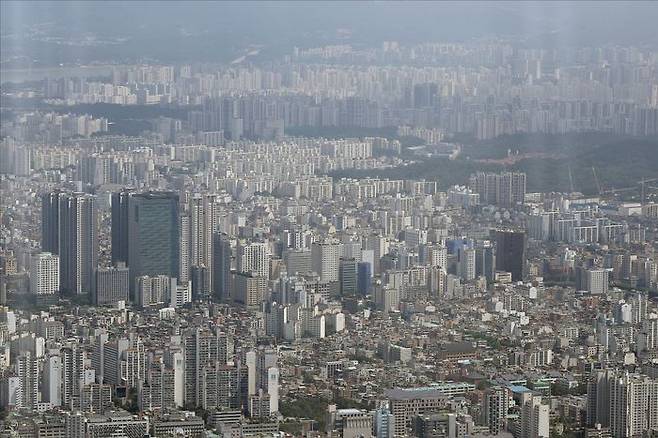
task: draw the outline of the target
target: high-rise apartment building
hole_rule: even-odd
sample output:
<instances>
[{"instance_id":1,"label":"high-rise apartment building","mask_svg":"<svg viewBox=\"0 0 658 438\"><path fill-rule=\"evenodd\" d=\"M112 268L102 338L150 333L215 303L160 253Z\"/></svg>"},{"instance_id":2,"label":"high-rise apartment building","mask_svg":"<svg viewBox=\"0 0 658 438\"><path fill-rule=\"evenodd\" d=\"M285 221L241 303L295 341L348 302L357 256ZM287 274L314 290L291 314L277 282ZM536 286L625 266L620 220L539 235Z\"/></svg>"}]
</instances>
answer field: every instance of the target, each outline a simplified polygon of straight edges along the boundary
<instances>
[{"instance_id":1,"label":"high-rise apartment building","mask_svg":"<svg viewBox=\"0 0 658 438\"><path fill-rule=\"evenodd\" d=\"M48 252L43 252L32 255L31 259L30 268L30 292L34 295L42 296L49 295L54 295L58 293L60 288L59 257Z\"/></svg>"},{"instance_id":2,"label":"high-rise apartment building","mask_svg":"<svg viewBox=\"0 0 658 438\"><path fill-rule=\"evenodd\" d=\"M123 262L119 262L117 267L98 268L96 274L95 285L93 297L93 302L97 305L101 305L114 304L120 301L127 301L129 296L129 271Z\"/></svg>"},{"instance_id":3,"label":"high-rise apartment building","mask_svg":"<svg viewBox=\"0 0 658 438\"><path fill-rule=\"evenodd\" d=\"M237 267L239 272L246 273L252 273L257 276L269 279L270 272L270 258L271 258L269 246L266 242L255 242L247 243L239 242L237 250Z\"/></svg>"},{"instance_id":4,"label":"high-rise apartment building","mask_svg":"<svg viewBox=\"0 0 658 438\"><path fill-rule=\"evenodd\" d=\"M517 172L506 172L499 174L479 172L470 176L469 187L480 195L480 202L483 204L489 204L510 207L524 202L526 190L526 174Z\"/></svg>"},{"instance_id":5,"label":"high-rise apartment building","mask_svg":"<svg viewBox=\"0 0 658 438\"><path fill-rule=\"evenodd\" d=\"M60 274L60 288L64 291L78 295L91 293L94 286L94 273L97 266L98 254L98 224L96 206L96 199L92 194L53 192L42 196L42 249L46 251L59 256Z\"/></svg>"},{"instance_id":6,"label":"high-rise apartment building","mask_svg":"<svg viewBox=\"0 0 658 438\"><path fill-rule=\"evenodd\" d=\"M188 203L189 227L189 247L190 269L197 268L198 272L203 272L204 277L201 282L203 285L202 296L209 297L213 290L212 282L213 258L213 227L215 222L214 217L214 201L215 199L213 195L198 195L191 198Z\"/></svg>"},{"instance_id":7,"label":"high-rise apartment building","mask_svg":"<svg viewBox=\"0 0 658 438\"><path fill-rule=\"evenodd\" d=\"M549 418L549 413L550 409L549 405L542 402L542 397L533 395L523 403L521 411L521 429L520 438L548 438L550 433Z\"/></svg>"},{"instance_id":8,"label":"high-rise apartment building","mask_svg":"<svg viewBox=\"0 0 658 438\"><path fill-rule=\"evenodd\" d=\"M643 375L624 373L613 378L610 383L610 428L614 437L627 438L642 436L649 431L658 429L658 381Z\"/></svg>"},{"instance_id":9,"label":"high-rise apartment building","mask_svg":"<svg viewBox=\"0 0 658 438\"><path fill-rule=\"evenodd\" d=\"M488 426L489 430L492 434L497 434L506 429L508 411L510 407L510 395L508 389L501 387L494 387L489 389L485 395L483 411L484 423Z\"/></svg>"}]
</instances>

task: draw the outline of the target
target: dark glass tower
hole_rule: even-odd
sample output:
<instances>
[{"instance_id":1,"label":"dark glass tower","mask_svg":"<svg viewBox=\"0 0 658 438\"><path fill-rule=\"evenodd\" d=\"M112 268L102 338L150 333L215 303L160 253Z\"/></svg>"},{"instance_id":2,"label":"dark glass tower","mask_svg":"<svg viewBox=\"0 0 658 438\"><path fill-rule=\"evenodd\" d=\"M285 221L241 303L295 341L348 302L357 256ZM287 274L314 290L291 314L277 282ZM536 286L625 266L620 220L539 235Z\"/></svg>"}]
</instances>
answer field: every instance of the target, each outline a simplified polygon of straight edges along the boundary
<instances>
[{"instance_id":1,"label":"dark glass tower","mask_svg":"<svg viewBox=\"0 0 658 438\"><path fill-rule=\"evenodd\" d=\"M496 269L499 271L511 272L513 281L519 281L523 279L523 275L525 263L525 258L526 236L525 232L515 231L499 231L496 231Z\"/></svg>"},{"instance_id":2,"label":"dark glass tower","mask_svg":"<svg viewBox=\"0 0 658 438\"><path fill-rule=\"evenodd\" d=\"M42 251L55 254L59 254L59 200L62 193L58 191L54 191L54 192L43 194L41 198L42 212L41 216L42 220L41 227L42 234L41 239L41 245Z\"/></svg>"},{"instance_id":3,"label":"dark glass tower","mask_svg":"<svg viewBox=\"0 0 658 438\"><path fill-rule=\"evenodd\" d=\"M134 279L139 276L148 275L166 275L170 277L179 278L180 257L179 226L179 199L178 194L171 192L148 192L135 194L128 197L128 253L128 265L130 270L131 288L134 288Z\"/></svg>"},{"instance_id":4,"label":"dark glass tower","mask_svg":"<svg viewBox=\"0 0 658 438\"><path fill-rule=\"evenodd\" d=\"M97 266L99 249L96 198L90 194L53 192L42 196L42 250L59 255L60 259L60 288L64 291L78 295L92 293L94 286L94 273Z\"/></svg>"},{"instance_id":5,"label":"dark glass tower","mask_svg":"<svg viewBox=\"0 0 658 438\"><path fill-rule=\"evenodd\" d=\"M125 189L120 192L111 194L111 237L112 263L116 265L119 261L128 264L128 199L135 193L130 189Z\"/></svg>"},{"instance_id":6,"label":"dark glass tower","mask_svg":"<svg viewBox=\"0 0 658 438\"><path fill-rule=\"evenodd\" d=\"M225 300L229 298L230 284L230 278L232 251L230 238L225 234L216 232L213 236L213 287L215 296L221 300Z\"/></svg>"}]
</instances>

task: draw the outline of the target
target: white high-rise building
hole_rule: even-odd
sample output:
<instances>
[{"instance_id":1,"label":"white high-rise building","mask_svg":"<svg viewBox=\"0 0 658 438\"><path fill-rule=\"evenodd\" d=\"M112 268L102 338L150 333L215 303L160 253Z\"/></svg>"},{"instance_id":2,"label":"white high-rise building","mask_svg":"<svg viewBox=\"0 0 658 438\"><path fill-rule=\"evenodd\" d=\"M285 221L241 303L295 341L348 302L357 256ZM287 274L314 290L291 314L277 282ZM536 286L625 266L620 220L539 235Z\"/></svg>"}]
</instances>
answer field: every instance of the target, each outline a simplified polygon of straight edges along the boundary
<instances>
[{"instance_id":1,"label":"white high-rise building","mask_svg":"<svg viewBox=\"0 0 658 438\"><path fill-rule=\"evenodd\" d=\"M647 431L658 428L658 381L643 375L626 373L612 379L610 386L610 428L613 436L621 438L629 438L644 435Z\"/></svg>"},{"instance_id":2,"label":"white high-rise building","mask_svg":"<svg viewBox=\"0 0 658 438\"><path fill-rule=\"evenodd\" d=\"M273 414L279 411L279 369L276 367L272 367L267 370L268 377L267 380L267 390L269 397L270 402L269 411L270 414Z\"/></svg>"},{"instance_id":3,"label":"white high-rise building","mask_svg":"<svg viewBox=\"0 0 658 438\"><path fill-rule=\"evenodd\" d=\"M239 272L250 273L254 273L257 277L269 278L270 272L270 252L269 245L264 242L254 242L247 244L240 242L238 246L237 257L237 267Z\"/></svg>"},{"instance_id":4,"label":"white high-rise building","mask_svg":"<svg viewBox=\"0 0 658 438\"><path fill-rule=\"evenodd\" d=\"M48 252L41 252L32 256L30 270L30 290L33 295L53 295L57 293L60 287L59 266L59 257Z\"/></svg>"},{"instance_id":5,"label":"white high-rise building","mask_svg":"<svg viewBox=\"0 0 658 438\"><path fill-rule=\"evenodd\" d=\"M61 388L62 382L62 366L61 357L58 355L53 355L46 358L43 367L42 392L42 400L51 404L51 406L61 406L62 398Z\"/></svg>"},{"instance_id":6,"label":"white high-rise building","mask_svg":"<svg viewBox=\"0 0 658 438\"><path fill-rule=\"evenodd\" d=\"M585 274L586 276L586 280L587 290L592 294L607 294L608 290L609 276L609 271L604 269L597 269L593 270L587 270Z\"/></svg>"},{"instance_id":7,"label":"white high-rise building","mask_svg":"<svg viewBox=\"0 0 658 438\"><path fill-rule=\"evenodd\" d=\"M548 438L550 430L549 421L549 405L542 403L542 400L541 396L532 396L522 405L521 420L521 438Z\"/></svg>"}]
</instances>

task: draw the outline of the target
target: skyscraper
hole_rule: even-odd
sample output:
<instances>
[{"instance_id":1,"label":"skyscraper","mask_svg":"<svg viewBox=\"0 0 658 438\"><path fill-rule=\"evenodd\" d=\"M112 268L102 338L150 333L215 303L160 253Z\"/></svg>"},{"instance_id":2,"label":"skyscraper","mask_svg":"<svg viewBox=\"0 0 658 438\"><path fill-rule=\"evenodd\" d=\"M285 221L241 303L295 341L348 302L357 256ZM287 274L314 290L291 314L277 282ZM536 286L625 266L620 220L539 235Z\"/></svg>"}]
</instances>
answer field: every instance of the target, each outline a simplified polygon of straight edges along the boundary
<instances>
[{"instance_id":1,"label":"skyscraper","mask_svg":"<svg viewBox=\"0 0 658 438\"><path fill-rule=\"evenodd\" d=\"M213 289L212 284L213 254L213 238L214 208L213 210L214 199L214 195L197 195L190 199L188 205L188 212L190 220L189 225L189 245L190 269L197 268L197 272L203 272L203 290L200 291L203 296L209 296Z\"/></svg>"},{"instance_id":2,"label":"skyscraper","mask_svg":"<svg viewBox=\"0 0 658 438\"><path fill-rule=\"evenodd\" d=\"M339 261L342 254L342 244L335 241L328 241L324 242L314 242L312 245L312 266L314 271L320 276L321 280L329 282L337 282L339 279Z\"/></svg>"},{"instance_id":3,"label":"skyscraper","mask_svg":"<svg viewBox=\"0 0 658 438\"><path fill-rule=\"evenodd\" d=\"M92 292L94 284L94 272L97 266L98 254L98 226L96 206L96 198L91 195L79 193L72 193L52 192L42 196L42 249L60 256L60 289L75 294L84 294Z\"/></svg>"},{"instance_id":4,"label":"skyscraper","mask_svg":"<svg viewBox=\"0 0 658 438\"><path fill-rule=\"evenodd\" d=\"M42 219L41 226L41 247L42 251L54 254L59 254L59 200L62 193L57 191L42 195L41 201L42 211L41 217Z\"/></svg>"},{"instance_id":5,"label":"skyscraper","mask_svg":"<svg viewBox=\"0 0 658 438\"><path fill-rule=\"evenodd\" d=\"M220 300L224 300L228 299L230 294L231 264L232 255L231 240L228 235L221 233L216 233L213 237L213 285L214 293Z\"/></svg>"},{"instance_id":6,"label":"skyscraper","mask_svg":"<svg viewBox=\"0 0 658 438\"><path fill-rule=\"evenodd\" d=\"M494 249L488 242L483 245L476 247L476 276L485 276L488 282L493 282L496 266L496 259Z\"/></svg>"},{"instance_id":7,"label":"skyscraper","mask_svg":"<svg viewBox=\"0 0 658 438\"><path fill-rule=\"evenodd\" d=\"M358 275L357 262L355 258L341 258L339 265L339 279L341 296L352 295L356 295L357 291Z\"/></svg>"},{"instance_id":8,"label":"skyscraper","mask_svg":"<svg viewBox=\"0 0 658 438\"><path fill-rule=\"evenodd\" d=\"M129 199L135 192L131 189L125 189L120 192L111 194L111 239L112 263L123 262L128 263L128 203Z\"/></svg>"},{"instance_id":9,"label":"skyscraper","mask_svg":"<svg viewBox=\"0 0 658 438\"><path fill-rule=\"evenodd\" d=\"M128 256L131 284L131 288L134 288L134 278L146 275L152 276L161 275L178 278L180 266L179 225L179 213L178 194L171 192L146 192L132 195L129 199L128 206Z\"/></svg>"},{"instance_id":10,"label":"skyscraper","mask_svg":"<svg viewBox=\"0 0 658 438\"><path fill-rule=\"evenodd\" d=\"M512 276L513 281L522 281L525 263L525 256L526 236L525 232L514 231L498 230L496 233L496 270L501 271L510 272Z\"/></svg>"}]
</instances>

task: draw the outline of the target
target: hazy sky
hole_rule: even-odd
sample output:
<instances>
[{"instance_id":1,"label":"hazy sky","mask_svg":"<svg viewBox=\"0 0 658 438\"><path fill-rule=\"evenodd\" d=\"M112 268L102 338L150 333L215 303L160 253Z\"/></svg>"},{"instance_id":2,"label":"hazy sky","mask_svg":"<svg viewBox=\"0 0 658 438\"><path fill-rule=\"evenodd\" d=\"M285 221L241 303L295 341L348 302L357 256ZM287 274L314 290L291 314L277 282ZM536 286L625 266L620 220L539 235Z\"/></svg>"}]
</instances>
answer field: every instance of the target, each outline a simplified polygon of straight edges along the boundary
<instances>
[{"instance_id":1,"label":"hazy sky","mask_svg":"<svg viewBox=\"0 0 658 438\"><path fill-rule=\"evenodd\" d=\"M1 1L3 59L18 52L40 59L48 55L54 63L61 56L67 62L76 58L149 57L174 60L183 57L202 60L232 56L250 44L267 45L273 52L287 52L294 45L302 46L347 42L354 44L379 44L382 40L417 41L458 41L475 37L498 35L517 35L520 42L531 46L625 44L658 45L658 2L327 2L183 2L163 1L130 2L94 1L21 2ZM126 37L126 42L94 51L84 49L47 47L45 41L34 42L35 24L41 24L38 30L50 36L112 38Z\"/></svg>"}]
</instances>

